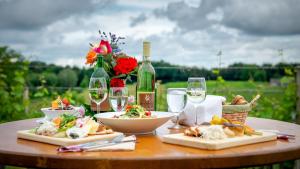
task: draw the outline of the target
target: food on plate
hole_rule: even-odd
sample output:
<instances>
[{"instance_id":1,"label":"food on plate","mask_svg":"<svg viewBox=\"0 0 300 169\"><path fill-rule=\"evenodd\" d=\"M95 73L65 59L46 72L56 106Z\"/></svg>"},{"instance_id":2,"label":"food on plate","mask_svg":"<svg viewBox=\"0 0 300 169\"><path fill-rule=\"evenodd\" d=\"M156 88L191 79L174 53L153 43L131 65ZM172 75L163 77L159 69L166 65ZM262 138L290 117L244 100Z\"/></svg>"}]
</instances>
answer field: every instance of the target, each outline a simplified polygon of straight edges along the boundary
<instances>
[{"instance_id":1,"label":"food on plate","mask_svg":"<svg viewBox=\"0 0 300 169\"><path fill-rule=\"evenodd\" d=\"M249 103L248 102L244 97L240 95L236 95L234 99L232 100L231 105L241 105Z\"/></svg>"},{"instance_id":2,"label":"food on plate","mask_svg":"<svg viewBox=\"0 0 300 169\"><path fill-rule=\"evenodd\" d=\"M221 118L215 115L210 122L210 126L197 126L191 127L185 130L184 133L187 136L199 137L204 139L211 140L215 140L234 137L238 137L246 135L250 136L255 135L262 135L262 133L260 132L255 131L254 129L249 126L239 122L227 120L228 119Z\"/></svg>"},{"instance_id":3,"label":"food on plate","mask_svg":"<svg viewBox=\"0 0 300 169\"><path fill-rule=\"evenodd\" d=\"M89 132L86 128L74 127L71 128L66 131L66 133L67 137L73 139L83 138L87 136L88 136L88 132Z\"/></svg>"},{"instance_id":4,"label":"food on plate","mask_svg":"<svg viewBox=\"0 0 300 169\"><path fill-rule=\"evenodd\" d=\"M199 137L202 135L201 131L199 127L195 126L196 127L191 127L187 128L184 132L184 134L188 136Z\"/></svg>"},{"instance_id":5,"label":"food on plate","mask_svg":"<svg viewBox=\"0 0 300 169\"><path fill-rule=\"evenodd\" d=\"M227 137L221 125L213 125L209 126L202 126L192 127L188 129L185 131L185 135L190 136L196 137L200 137L206 140L218 140L223 139Z\"/></svg>"},{"instance_id":6,"label":"food on plate","mask_svg":"<svg viewBox=\"0 0 300 169\"><path fill-rule=\"evenodd\" d=\"M155 118L155 116L151 115L151 112L150 111L146 111L142 106L138 105L127 105L125 113L119 116L116 116L115 114L114 118Z\"/></svg>"},{"instance_id":7,"label":"food on plate","mask_svg":"<svg viewBox=\"0 0 300 169\"><path fill-rule=\"evenodd\" d=\"M47 121L45 122L40 126L37 128L35 132L37 133L35 134L47 136L52 136L56 134L58 130L54 123L50 122L51 121Z\"/></svg>"},{"instance_id":8,"label":"food on plate","mask_svg":"<svg viewBox=\"0 0 300 169\"><path fill-rule=\"evenodd\" d=\"M86 137L89 135L105 134L109 134L113 133L113 130L105 126L101 125L94 120L90 117L88 116L81 118L79 118L73 115L64 114L60 116L55 118L50 121L45 121L38 127L34 130L34 133L40 135L56 137L67 137L72 139L76 139Z\"/></svg>"},{"instance_id":9,"label":"food on plate","mask_svg":"<svg viewBox=\"0 0 300 169\"><path fill-rule=\"evenodd\" d=\"M51 109L54 110L69 110L73 109L73 107L70 103L70 101L66 98L61 99L61 98L59 95L58 98L50 103L52 103Z\"/></svg>"},{"instance_id":10,"label":"food on plate","mask_svg":"<svg viewBox=\"0 0 300 169\"><path fill-rule=\"evenodd\" d=\"M229 123L229 121L227 119L218 117L219 116L215 115L212 117L212 120L210 122L211 125L222 125L224 123Z\"/></svg>"},{"instance_id":11,"label":"food on plate","mask_svg":"<svg viewBox=\"0 0 300 169\"><path fill-rule=\"evenodd\" d=\"M109 134L113 133L113 131L110 127L103 125L99 125L97 131L94 133L89 134L91 135L95 135L93 134L98 135Z\"/></svg>"}]
</instances>

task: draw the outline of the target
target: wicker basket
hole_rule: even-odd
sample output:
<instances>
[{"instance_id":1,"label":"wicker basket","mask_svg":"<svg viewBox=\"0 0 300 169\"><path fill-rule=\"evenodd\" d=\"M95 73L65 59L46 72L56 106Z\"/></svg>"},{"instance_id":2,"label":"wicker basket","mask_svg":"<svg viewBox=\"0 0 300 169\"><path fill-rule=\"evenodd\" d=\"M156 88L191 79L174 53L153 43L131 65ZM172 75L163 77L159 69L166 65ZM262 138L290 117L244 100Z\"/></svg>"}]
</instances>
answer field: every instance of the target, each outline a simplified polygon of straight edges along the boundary
<instances>
[{"instance_id":1,"label":"wicker basket","mask_svg":"<svg viewBox=\"0 0 300 169\"><path fill-rule=\"evenodd\" d=\"M228 120L233 121L240 122L244 124L248 115L248 111L249 113L256 104L256 101L259 99L260 95L257 95L250 103L242 105L223 105L222 108L222 117Z\"/></svg>"}]
</instances>

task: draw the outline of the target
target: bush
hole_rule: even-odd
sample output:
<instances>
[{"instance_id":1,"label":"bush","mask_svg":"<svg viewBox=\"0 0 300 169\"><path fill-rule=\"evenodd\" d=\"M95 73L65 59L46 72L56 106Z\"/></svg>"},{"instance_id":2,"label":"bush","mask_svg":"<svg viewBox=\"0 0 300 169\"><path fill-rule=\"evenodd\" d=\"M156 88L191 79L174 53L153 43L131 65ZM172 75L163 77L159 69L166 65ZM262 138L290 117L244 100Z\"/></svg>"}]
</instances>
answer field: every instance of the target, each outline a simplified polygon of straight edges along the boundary
<instances>
[{"instance_id":1,"label":"bush","mask_svg":"<svg viewBox=\"0 0 300 169\"><path fill-rule=\"evenodd\" d=\"M55 73L44 73L43 75L46 82L46 86L56 86L58 82L58 79Z\"/></svg>"},{"instance_id":2,"label":"bush","mask_svg":"<svg viewBox=\"0 0 300 169\"><path fill-rule=\"evenodd\" d=\"M68 68L67 69L61 70L58 75L58 81L60 86L65 87L75 87L77 83L78 79L76 73L72 69Z\"/></svg>"},{"instance_id":3,"label":"bush","mask_svg":"<svg viewBox=\"0 0 300 169\"><path fill-rule=\"evenodd\" d=\"M24 117L25 107L28 102L23 98L23 94L25 86L25 78L27 74L28 70L28 62L24 60L23 56L13 50L11 50L6 47L0 47L0 101L1 99L0 105L1 109L0 110L0 122L14 120Z\"/></svg>"}]
</instances>

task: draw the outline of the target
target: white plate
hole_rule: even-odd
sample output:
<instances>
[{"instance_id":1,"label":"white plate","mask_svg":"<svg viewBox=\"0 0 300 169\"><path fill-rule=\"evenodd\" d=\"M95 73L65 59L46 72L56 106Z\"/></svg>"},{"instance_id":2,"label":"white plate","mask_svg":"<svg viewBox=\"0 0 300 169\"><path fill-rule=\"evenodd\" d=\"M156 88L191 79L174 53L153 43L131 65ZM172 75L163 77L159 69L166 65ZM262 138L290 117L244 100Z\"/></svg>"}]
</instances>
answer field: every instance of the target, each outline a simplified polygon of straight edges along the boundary
<instances>
[{"instance_id":1,"label":"white plate","mask_svg":"<svg viewBox=\"0 0 300 169\"><path fill-rule=\"evenodd\" d=\"M99 121L106 125L110 126L113 130L126 133L133 133L137 134L148 133L152 132L157 128L164 124L165 123L173 117L174 117L174 113L167 112L163 112L153 111L150 113L156 118L133 118L127 119L117 118L113 118L114 115L120 116L119 115L125 113L123 112L114 112L100 113L95 115L98 121Z\"/></svg>"},{"instance_id":2,"label":"white plate","mask_svg":"<svg viewBox=\"0 0 300 169\"><path fill-rule=\"evenodd\" d=\"M74 107L73 109L69 110L53 110L49 107L47 108L43 108L40 110L44 113L45 117L44 119L49 120L54 119L52 118L58 117L63 114L68 114L77 115L78 111L77 111L79 107Z\"/></svg>"}]
</instances>

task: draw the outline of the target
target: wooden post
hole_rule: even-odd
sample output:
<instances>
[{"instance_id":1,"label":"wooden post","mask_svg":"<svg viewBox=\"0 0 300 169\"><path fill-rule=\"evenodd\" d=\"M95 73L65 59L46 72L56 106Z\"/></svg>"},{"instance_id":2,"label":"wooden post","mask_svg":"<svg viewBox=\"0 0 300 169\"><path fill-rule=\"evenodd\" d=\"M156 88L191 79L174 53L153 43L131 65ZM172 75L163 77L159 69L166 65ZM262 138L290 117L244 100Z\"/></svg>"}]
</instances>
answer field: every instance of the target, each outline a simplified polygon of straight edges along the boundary
<instances>
[{"instance_id":1,"label":"wooden post","mask_svg":"<svg viewBox=\"0 0 300 169\"><path fill-rule=\"evenodd\" d=\"M296 109L297 114L296 121L297 124L300 124L300 66L297 66L296 69L296 78L297 92L296 90L297 94L297 98ZM300 159L295 161L295 164L294 168L296 169L300 169Z\"/></svg>"},{"instance_id":2,"label":"wooden post","mask_svg":"<svg viewBox=\"0 0 300 169\"><path fill-rule=\"evenodd\" d=\"M299 124L300 124L300 66L299 66L297 67L296 68L296 77L297 93L297 101L296 105L297 119L296 123Z\"/></svg>"},{"instance_id":3,"label":"wooden post","mask_svg":"<svg viewBox=\"0 0 300 169\"><path fill-rule=\"evenodd\" d=\"M25 86L24 92L23 95L23 100L26 104L25 105L25 113L27 114L29 111L29 107L28 103L29 99L29 90L28 86Z\"/></svg>"}]
</instances>

